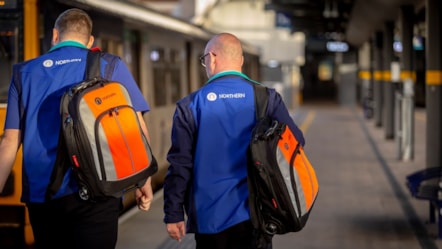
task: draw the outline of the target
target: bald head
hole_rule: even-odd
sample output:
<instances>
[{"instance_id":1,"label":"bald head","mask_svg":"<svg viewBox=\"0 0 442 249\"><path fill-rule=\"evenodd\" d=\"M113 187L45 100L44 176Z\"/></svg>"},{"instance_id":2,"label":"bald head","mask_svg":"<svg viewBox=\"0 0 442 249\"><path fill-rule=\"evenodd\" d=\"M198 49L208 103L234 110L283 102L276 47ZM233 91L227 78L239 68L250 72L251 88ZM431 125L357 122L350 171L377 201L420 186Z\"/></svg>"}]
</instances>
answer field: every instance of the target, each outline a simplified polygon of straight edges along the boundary
<instances>
[{"instance_id":1,"label":"bald head","mask_svg":"<svg viewBox=\"0 0 442 249\"><path fill-rule=\"evenodd\" d=\"M235 36L231 34L227 33L221 33L216 35L211 39L209 41L206 46L205 53L209 53L210 52L214 54L213 58L216 62L212 66L211 72L208 72L209 76L213 75L219 72L230 70L238 71L241 72L241 68L243 63L243 52L240 40Z\"/></svg>"}]
</instances>

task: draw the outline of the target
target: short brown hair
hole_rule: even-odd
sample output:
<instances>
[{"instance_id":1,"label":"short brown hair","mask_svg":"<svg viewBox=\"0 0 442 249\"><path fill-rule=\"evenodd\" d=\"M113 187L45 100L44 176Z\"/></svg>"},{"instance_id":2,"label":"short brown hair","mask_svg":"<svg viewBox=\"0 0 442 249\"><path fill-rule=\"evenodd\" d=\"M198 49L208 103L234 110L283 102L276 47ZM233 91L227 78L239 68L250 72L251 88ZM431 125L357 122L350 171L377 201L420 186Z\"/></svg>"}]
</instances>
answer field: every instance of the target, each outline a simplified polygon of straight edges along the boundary
<instances>
[{"instance_id":1,"label":"short brown hair","mask_svg":"<svg viewBox=\"0 0 442 249\"><path fill-rule=\"evenodd\" d=\"M60 14L56 21L55 20L54 28L58 30L61 40L64 40L64 38L67 34L74 35L83 40L87 43L92 32L92 21L89 15L85 11L76 8L72 8L67 10Z\"/></svg>"}]
</instances>

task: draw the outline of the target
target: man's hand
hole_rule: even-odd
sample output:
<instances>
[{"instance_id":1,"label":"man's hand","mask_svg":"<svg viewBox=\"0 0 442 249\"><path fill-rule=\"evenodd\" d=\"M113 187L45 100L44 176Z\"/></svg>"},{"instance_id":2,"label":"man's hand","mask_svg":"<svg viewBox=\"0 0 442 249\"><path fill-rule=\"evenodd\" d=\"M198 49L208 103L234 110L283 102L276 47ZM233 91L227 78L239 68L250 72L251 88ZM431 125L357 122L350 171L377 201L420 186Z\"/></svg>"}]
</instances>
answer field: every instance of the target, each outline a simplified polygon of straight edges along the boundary
<instances>
[{"instance_id":1,"label":"man's hand","mask_svg":"<svg viewBox=\"0 0 442 249\"><path fill-rule=\"evenodd\" d=\"M180 221L182 222L174 223L170 223L166 224L167 231L169 235L171 238L176 240L179 242L181 242L181 238L184 237L185 233L185 226L184 221Z\"/></svg>"},{"instance_id":2,"label":"man's hand","mask_svg":"<svg viewBox=\"0 0 442 249\"><path fill-rule=\"evenodd\" d=\"M149 177L146 181L146 183L141 187L136 189L135 194L137 204L139 209L144 211L148 211L150 209L151 203L153 199L153 193L151 183L151 177Z\"/></svg>"}]
</instances>

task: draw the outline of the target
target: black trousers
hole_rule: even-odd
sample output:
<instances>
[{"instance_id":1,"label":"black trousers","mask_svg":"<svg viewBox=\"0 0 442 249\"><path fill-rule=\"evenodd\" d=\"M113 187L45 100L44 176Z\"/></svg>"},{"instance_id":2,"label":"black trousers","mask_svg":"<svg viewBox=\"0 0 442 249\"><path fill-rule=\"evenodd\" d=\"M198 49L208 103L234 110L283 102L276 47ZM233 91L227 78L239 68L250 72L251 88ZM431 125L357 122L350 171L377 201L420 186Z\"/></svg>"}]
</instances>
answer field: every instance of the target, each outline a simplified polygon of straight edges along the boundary
<instances>
[{"instance_id":1,"label":"black trousers","mask_svg":"<svg viewBox=\"0 0 442 249\"><path fill-rule=\"evenodd\" d=\"M114 249L116 245L118 230L118 220L120 211L122 206L121 199L115 198L110 198L95 202L87 202L83 201L75 194L45 203L41 204L28 204L30 220L33 230L35 241L35 247L38 249L64 248L69 249Z\"/></svg>"},{"instance_id":2,"label":"black trousers","mask_svg":"<svg viewBox=\"0 0 442 249\"><path fill-rule=\"evenodd\" d=\"M272 245L271 240L263 244L262 239L259 247L258 245L257 237L252 225L250 221L244 221L225 230L219 233L215 234L195 234L196 249L255 249L259 248L266 249L271 249Z\"/></svg>"}]
</instances>

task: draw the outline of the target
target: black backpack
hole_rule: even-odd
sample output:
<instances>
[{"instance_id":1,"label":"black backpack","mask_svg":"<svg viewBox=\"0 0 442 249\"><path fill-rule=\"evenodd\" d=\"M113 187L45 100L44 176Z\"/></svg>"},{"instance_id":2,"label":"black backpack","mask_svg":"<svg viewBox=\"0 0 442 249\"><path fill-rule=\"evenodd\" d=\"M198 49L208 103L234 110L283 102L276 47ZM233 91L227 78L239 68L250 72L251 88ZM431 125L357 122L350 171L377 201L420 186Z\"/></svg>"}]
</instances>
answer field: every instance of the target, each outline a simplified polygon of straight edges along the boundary
<instances>
[{"instance_id":1,"label":"black backpack","mask_svg":"<svg viewBox=\"0 0 442 249\"><path fill-rule=\"evenodd\" d=\"M148 177L154 174L157 170L157 163L152 153L151 148L141 128L136 112L133 107L129 94L123 84L105 79L100 76L100 65L101 51L88 51L85 80L71 87L63 96L60 103L61 125L57 156L50 184L47 190L46 199L50 200L58 190L68 169L71 168L79 186L79 195L84 200L96 200L112 196L119 197L126 191L143 186ZM111 72L115 61L111 61L105 72Z\"/></svg>"},{"instance_id":2,"label":"black backpack","mask_svg":"<svg viewBox=\"0 0 442 249\"><path fill-rule=\"evenodd\" d=\"M268 97L267 88L260 85L254 84L255 100L257 123L252 133L252 137L249 148L248 172L249 198L251 220L255 229L269 241L273 235L299 231L305 226L318 193L318 183L315 172L304 152L303 148L286 124L277 121L266 116Z\"/></svg>"}]
</instances>

